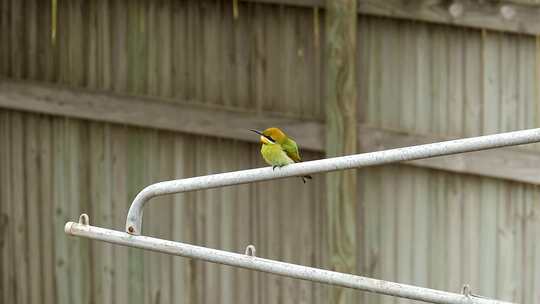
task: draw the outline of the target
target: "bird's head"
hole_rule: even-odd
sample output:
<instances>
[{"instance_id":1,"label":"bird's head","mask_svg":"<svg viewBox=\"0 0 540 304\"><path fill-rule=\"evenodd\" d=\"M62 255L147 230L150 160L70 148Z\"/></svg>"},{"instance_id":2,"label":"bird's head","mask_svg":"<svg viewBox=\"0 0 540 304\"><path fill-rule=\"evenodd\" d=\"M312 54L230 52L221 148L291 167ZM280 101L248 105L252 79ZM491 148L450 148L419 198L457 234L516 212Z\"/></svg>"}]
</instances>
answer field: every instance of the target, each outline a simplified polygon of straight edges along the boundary
<instances>
[{"instance_id":1,"label":"bird's head","mask_svg":"<svg viewBox=\"0 0 540 304\"><path fill-rule=\"evenodd\" d=\"M287 138L287 137L284 132L279 129L280 128L271 127L261 132L256 130L251 129L251 132L252 131L260 135L260 139L261 143L266 144L273 144L278 143L280 144L284 142Z\"/></svg>"}]
</instances>

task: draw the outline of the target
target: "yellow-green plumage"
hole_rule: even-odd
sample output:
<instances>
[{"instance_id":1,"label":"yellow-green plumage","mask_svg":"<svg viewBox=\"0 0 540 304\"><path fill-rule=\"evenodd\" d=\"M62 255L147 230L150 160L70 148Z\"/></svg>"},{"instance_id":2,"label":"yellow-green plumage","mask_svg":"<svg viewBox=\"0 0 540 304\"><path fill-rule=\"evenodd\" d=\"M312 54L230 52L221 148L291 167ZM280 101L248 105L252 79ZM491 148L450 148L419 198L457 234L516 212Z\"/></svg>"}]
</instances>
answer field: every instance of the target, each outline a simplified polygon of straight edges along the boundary
<instances>
[{"instance_id":1,"label":"yellow-green plumage","mask_svg":"<svg viewBox=\"0 0 540 304\"><path fill-rule=\"evenodd\" d=\"M277 128L268 128L262 132L255 130L250 130L260 135L262 145L261 150L262 157L266 162L274 167L280 167L297 162L301 161L298 147L295 141L289 138L284 132ZM301 176L305 184L305 178L311 179L311 176Z\"/></svg>"},{"instance_id":2,"label":"yellow-green plumage","mask_svg":"<svg viewBox=\"0 0 540 304\"><path fill-rule=\"evenodd\" d=\"M289 157L280 144L276 143L268 143L262 145L261 149L261 153L265 161L269 164L273 166L282 166L294 163L294 161Z\"/></svg>"}]
</instances>

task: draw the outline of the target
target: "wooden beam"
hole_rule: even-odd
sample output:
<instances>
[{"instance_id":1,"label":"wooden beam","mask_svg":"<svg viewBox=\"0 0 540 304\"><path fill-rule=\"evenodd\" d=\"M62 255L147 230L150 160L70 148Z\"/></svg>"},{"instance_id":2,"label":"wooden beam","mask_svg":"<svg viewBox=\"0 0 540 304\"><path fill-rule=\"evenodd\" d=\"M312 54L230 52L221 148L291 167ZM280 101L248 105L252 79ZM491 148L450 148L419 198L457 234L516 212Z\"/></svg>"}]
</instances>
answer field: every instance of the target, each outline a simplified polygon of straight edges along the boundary
<instances>
[{"instance_id":1,"label":"wooden beam","mask_svg":"<svg viewBox=\"0 0 540 304\"><path fill-rule=\"evenodd\" d=\"M430 0L407 1L399 0L358 0L357 10L361 14L422 21L468 27L536 35L540 34L540 5L523 4L523 1L482 1L464 0L460 1ZM305 7L324 7L324 0L241 0L248 2L255 2Z\"/></svg>"},{"instance_id":2,"label":"wooden beam","mask_svg":"<svg viewBox=\"0 0 540 304\"><path fill-rule=\"evenodd\" d=\"M289 133L296 138L303 149L322 152L324 148L324 124L320 121L289 118L277 115L264 117L252 112L233 111L194 105L171 100L139 97L63 87L40 83L25 82L0 79L0 108L4 108L114 123L226 138L251 142L259 141L246 129L253 128L264 128L271 125L283 127ZM528 151L514 147L413 161L408 164L420 167L438 169L452 172L478 175L540 185L540 152ZM452 139L448 138L408 133L376 128L364 125L358 125L358 138L361 152L367 152Z\"/></svg>"},{"instance_id":3,"label":"wooden beam","mask_svg":"<svg viewBox=\"0 0 540 304\"><path fill-rule=\"evenodd\" d=\"M326 157L331 157L354 154L358 153L357 124L356 45L357 27L356 0L326 0L327 13L325 19L326 38L325 43L325 55L324 59L326 70L324 82L326 88L325 93L326 137L325 146ZM323 228L327 234L328 262L331 270L344 273L357 273L357 244L360 238L357 229L358 225L357 212L359 206L357 170L346 170L326 174L326 223ZM347 289L340 289L332 288L327 295L326 303L343 304L357 302L354 291Z\"/></svg>"}]
</instances>

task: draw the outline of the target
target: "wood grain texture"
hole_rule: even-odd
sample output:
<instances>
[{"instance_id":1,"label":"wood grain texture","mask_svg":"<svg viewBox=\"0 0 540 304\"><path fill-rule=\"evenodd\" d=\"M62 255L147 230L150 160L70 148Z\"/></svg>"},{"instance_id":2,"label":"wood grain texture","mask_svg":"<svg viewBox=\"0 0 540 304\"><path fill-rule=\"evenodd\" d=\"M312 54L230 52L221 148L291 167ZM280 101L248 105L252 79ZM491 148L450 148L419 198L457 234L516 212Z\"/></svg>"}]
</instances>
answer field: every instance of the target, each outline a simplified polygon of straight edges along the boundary
<instances>
[{"instance_id":1,"label":"wood grain texture","mask_svg":"<svg viewBox=\"0 0 540 304\"><path fill-rule=\"evenodd\" d=\"M345 0L343 1L326 1L327 12L325 19L326 38L325 43L325 62L326 74L323 81L326 90L324 98L326 107L325 132L325 151L326 157L356 154L358 149L357 132L357 124L356 51L357 25L356 0ZM357 269L356 251L357 241L356 221L358 200L357 189L358 185L356 169L326 174L326 178L327 242L330 268L335 271L349 273L354 273ZM327 303L343 304L355 302L353 290L339 289L333 289L328 294Z\"/></svg>"}]
</instances>

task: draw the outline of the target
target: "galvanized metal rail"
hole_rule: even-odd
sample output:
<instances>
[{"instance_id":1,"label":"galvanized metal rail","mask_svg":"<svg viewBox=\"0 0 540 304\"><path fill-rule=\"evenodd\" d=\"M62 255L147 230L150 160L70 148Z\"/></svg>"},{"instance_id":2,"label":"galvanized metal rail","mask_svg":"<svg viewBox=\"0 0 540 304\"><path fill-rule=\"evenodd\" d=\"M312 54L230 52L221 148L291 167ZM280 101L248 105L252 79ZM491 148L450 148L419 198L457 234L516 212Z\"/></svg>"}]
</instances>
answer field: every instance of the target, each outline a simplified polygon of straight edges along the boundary
<instances>
[{"instance_id":1,"label":"galvanized metal rail","mask_svg":"<svg viewBox=\"0 0 540 304\"><path fill-rule=\"evenodd\" d=\"M280 169L264 168L254 169L169 181L153 184L143 189L135 198L129 210L126 222L126 233L97 227L90 226L86 215L81 216L79 223L71 222L66 223L65 230L67 234L99 240L121 245L145 249L265 272L322 283L434 303L457 304L501 304L506 302L479 297L467 292L460 294L441 291L358 276L254 257L253 255L245 255L149 237L140 236L144 206L151 198L162 195L220 187L332 171L350 169L439 156L531 143L540 141L540 128L483 136L401 148L313 161L289 165Z\"/></svg>"}]
</instances>

